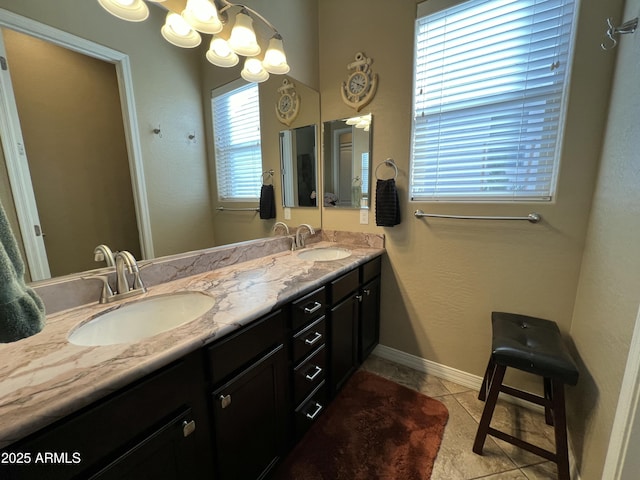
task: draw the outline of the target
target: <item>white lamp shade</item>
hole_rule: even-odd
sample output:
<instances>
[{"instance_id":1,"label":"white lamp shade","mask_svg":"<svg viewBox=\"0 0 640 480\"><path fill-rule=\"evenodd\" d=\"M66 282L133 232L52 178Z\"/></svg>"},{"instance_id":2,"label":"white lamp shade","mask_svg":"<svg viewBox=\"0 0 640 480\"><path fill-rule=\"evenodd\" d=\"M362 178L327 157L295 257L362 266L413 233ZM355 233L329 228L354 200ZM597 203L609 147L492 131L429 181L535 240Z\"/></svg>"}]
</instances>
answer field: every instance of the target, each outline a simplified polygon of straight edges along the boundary
<instances>
[{"instance_id":1,"label":"white lamp shade","mask_svg":"<svg viewBox=\"0 0 640 480\"><path fill-rule=\"evenodd\" d=\"M289 72L290 68L287 63L282 40L279 36L273 36L270 40L263 62L264 67L269 73L278 74L285 74Z\"/></svg>"},{"instance_id":2,"label":"white lamp shade","mask_svg":"<svg viewBox=\"0 0 640 480\"><path fill-rule=\"evenodd\" d=\"M228 44L224 39L214 36L211 41L209 50L205 54L208 61L216 66L225 67L231 67L237 65L239 61L239 58L237 54L231 50Z\"/></svg>"},{"instance_id":3,"label":"white lamp shade","mask_svg":"<svg viewBox=\"0 0 640 480\"><path fill-rule=\"evenodd\" d=\"M186 48L193 48L197 46L201 43L201 38L198 32L191 27L182 16L176 13L170 12L167 15L165 23L161 29L162 36L169 42L179 47Z\"/></svg>"},{"instance_id":4,"label":"white lamp shade","mask_svg":"<svg viewBox=\"0 0 640 480\"><path fill-rule=\"evenodd\" d=\"M98 2L103 8L116 17L126 21L139 22L143 21L148 18L149 12L147 5L145 4L143 0L98 0Z\"/></svg>"},{"instance_id":5,"label":"white lamp shade","mask_svg":"<svg viewBox=\"0 0 640 480\"><path fill-rule=\"evenodd\" d=\"M361 120L361 117L353 117L348 119L344 122L348 125L354 125L358 124Z\"/></svg>"},{"instance_id":6,"label":"white lamp shade","mask_svg":"<svg viewBox=\"0 0 640 480\"><path fill-rule=\"evenodd\" d=\"M266 81L269 77L269 74L264 68L261 61L256 58L247 58L245 61L243 70L241 72L241 76L249 82L253 82L258 83Z\"/></svg>"},{"instance_id":7,"label":"white lamp shade","mask_svg":"<svg viewBox=\"0 0 640 480\"><path fill-rule=\"evenodd\" d=\"M259 54L261 50L257 42L255 33L253 29L253 21L251 17L241 12L236 15L234 27L233 28L229 40L229 44L233 51L239 55L248 56L254 56Z\"/></svg>"},{"instance_id":8,"label":"white lamp shade","mask_svg":"<svg viewBox=\"0 0 640 480\"><path fill-rule=\"evenodd\" d=\"M182 17L195 29L203 33L212 34L218 33L224 28L218 16L217 9L211 0L188 0L185 8L182 12Z\"/></svg>"}]
</instances>

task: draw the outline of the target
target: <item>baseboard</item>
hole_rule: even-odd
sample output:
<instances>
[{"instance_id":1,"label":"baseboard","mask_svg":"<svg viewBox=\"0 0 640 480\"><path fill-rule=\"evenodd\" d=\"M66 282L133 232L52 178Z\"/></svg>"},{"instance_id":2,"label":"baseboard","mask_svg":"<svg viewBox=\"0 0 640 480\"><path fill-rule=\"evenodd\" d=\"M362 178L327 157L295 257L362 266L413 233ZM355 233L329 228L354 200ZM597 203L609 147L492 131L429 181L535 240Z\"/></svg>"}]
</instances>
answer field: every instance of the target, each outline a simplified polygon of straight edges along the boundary
<instances>
[{"instance_id":1,"label":"baseboard","mask_svg":"<svg viewBox=\"0 0 640 480\"><path fill-rule=\"evenodd\" d=\"M371 354L414 369L415 370L426 373L471 389L479 391L482 383L482 377L475 375L450 367L383 345L378 344ZM536 405L513 396L502 393L500 397L511 403L540 412L544 411L543 407ZM575 457L572 446L571 438L569 438L568 443L570 462L572 466L571 479L580 480L580 476L576 466Z\"/></svg>"}]
</instances>

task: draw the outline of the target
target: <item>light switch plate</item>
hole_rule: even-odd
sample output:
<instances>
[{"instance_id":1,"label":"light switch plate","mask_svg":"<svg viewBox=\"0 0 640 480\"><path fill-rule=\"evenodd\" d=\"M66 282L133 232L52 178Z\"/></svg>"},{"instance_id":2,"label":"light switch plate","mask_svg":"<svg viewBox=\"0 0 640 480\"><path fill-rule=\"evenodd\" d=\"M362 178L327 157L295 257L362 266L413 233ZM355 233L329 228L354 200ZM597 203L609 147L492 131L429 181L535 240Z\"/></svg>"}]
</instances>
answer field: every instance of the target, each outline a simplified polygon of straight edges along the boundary
<instances>
[{"instance_id":1,"label":"light switch plate","mask_svg":"<svg viewBox=\"0 0 640 480\"><path fill-rule=\"evenodd\" d=\"M360 212L360 224L368 224L369 222L369 213L368 209L361 209Z\"/></svg>"},{"instance_id":2,"label":"light switch plate","mask_svg":"<svg viewBox=\"0 0 640 480\"><path fill-rule=\"evenodd\" d=\"M287 207L285 207L284 210L284 219L286 220L290 220L291 218L291 209Z\"/></svg>"}]
</instances>

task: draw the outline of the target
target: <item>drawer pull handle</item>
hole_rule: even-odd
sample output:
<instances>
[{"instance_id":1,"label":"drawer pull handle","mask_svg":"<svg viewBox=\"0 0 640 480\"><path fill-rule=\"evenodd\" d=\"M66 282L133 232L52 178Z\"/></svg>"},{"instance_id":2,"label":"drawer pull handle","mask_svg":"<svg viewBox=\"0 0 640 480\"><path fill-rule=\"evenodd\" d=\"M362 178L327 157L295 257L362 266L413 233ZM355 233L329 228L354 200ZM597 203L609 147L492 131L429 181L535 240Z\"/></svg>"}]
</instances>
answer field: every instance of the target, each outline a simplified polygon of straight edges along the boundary
<instances>
[{"instance_id":1,"label":"drawer pull handle","mask_svg":"<svg viewBox=\"0 0 640 480\"><path fill-rule=\"evenodd\" d=\"M312 374L311 375L307 374L305 378L310 381L314 381L317 377L322 371L322 368L318 366L315 366L313 367L317 370Z\"/></svg>"},{"instance_id":2,"label":"drawer pull handle","mask_svg":"<svg viewBox=\"0 0 640 480\"><path fill-rule=\"evenodd\" d=\"M182 422L182 426L183 436L186 437L190 435L194 432L196 427L194 419L188 422L186 420Z\"/></svg>"},{"instance_id":3,"label":"drawer pull handle","mask_svg":"<svg viewBox=\"0 0 640 480\"><path fill-rule=\"evenodd\" d=\"M322 306L322 304L318 302L314 302L314 303L313 307L308 307L308 306L304 308L304 312L307 314L312 314L319 310Z\"/></svg>"},{"instance_id":4,"label":"drawer pull handle","mask_svg":"<svg viewBox=\"0 0 640 480\"><path fill-rule=\"evenodd\" d=\"M363 298L363 296L361 295L355 295L355 297L354 297L358 302L362 302Z\"/></svg>"},{"instance_id":5,"label":"drawer pull handle","mask_svg":"<svg viewBox=\"0 0 640 480\"><path fill-rule=\"evenodd\" d=\"M316 402L315 407L316 405L316 410L312 413L308 413L307 412L306 417L312 420L314 420L316 417L321 411L323 407L322 406L322 405Z\"/></svg>"},{"instance_id":6,"label":"drawer pull handle","mask_svg":"<svg viewBox=\"0 0 640 480\"><path fill-rule=\"evenodd\" d=\"M221 395L220 394L219 399L221 406L222 409L227 408L231 403L231 396L229 395Z\"/></svg>"},{"instance_id":7,"label":"drawer pull handle","mask_svg":"<svg viewBox=\"0 0 640 480\"><path fill-rule=\"evenodd\" d=\"M305 340L305 344L308 345L312 345L319 341L322 337L322 334L318 332L315 332L315 335L313 339L306 338Z\"/></svg>"},{"instance_id":8,"label":"drawer pull handle","mask_svg":"<svg viewBox=\"0 0 640 480\"><path fill-rule=\"evenodd\" d=\"M371 290L369 289L364 289L364 293L368 296L370 296L371 292Z\"/></svg>"}]
</instances>

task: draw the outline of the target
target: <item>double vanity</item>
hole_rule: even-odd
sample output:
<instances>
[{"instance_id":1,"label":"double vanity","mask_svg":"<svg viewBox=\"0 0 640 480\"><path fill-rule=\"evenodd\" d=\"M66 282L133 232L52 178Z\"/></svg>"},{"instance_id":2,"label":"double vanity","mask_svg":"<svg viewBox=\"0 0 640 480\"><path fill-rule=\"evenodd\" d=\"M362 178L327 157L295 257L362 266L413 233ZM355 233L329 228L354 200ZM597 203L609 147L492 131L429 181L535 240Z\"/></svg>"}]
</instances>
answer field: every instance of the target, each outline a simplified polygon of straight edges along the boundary
<instances>
[{"instance_id":1,"label":"double vanity","mask_svg":"<svg viewBox=\"0 0 640 480\"><path fill-rule=\"evenodd\" d=\"M136 297L103 305L98 303L103 276L112 272L92 272L38 289L50 309L45 329L37 335L0 348L0 478L99 479L177 478L264 479L307 431L378 342L381 255L385 252L381 235L322 232L306 248L292 252L288 237L266 239L165 258L141 265L140 271L148 291ZM92 301L81 302L83 297L96 294Z\"/></svg>"}]
</instances>

